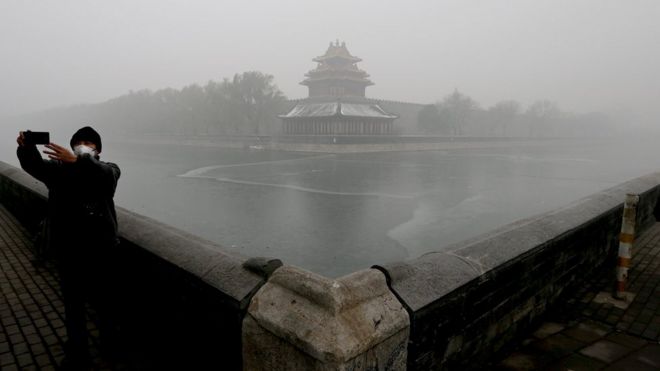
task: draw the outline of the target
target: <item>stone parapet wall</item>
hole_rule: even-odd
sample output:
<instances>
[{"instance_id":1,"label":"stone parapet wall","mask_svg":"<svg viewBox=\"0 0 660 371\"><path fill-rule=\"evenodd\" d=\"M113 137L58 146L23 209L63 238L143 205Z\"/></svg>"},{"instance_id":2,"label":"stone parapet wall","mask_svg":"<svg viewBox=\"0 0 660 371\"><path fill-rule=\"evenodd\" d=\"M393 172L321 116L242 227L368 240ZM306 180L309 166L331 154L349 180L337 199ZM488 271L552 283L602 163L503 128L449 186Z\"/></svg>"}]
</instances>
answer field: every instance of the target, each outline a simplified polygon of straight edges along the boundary
<instances>
[{"instance_id":1,"label":"stone parapet wall","mask_svg":"<svg viewBox=\"0 0 660 371\"><path fill-rule=\"evenodd\" d=\"M117 251L116 281L120 292L117 317L126 337L143 349L146 369L229 369L240 370L242 365L241 350L242 321L251 298L266 281L268 275L281 265L280 261L263 258L248 258L227 252L223 247L154 220L117 207L121 244ZM19 169L0 161L0 202L15 215L28 230L37 231L39 224L46 216L47 188Z\"/></svg>"},{"instance_id":2,"label":"stone parapet wall","mask_svg":"<svg viewBox=\"0 0 660 371\"><path fill-rule=\"evenodd\" d=\"M631 181L582 199L566 207L505 226L489 233L409 261L377 267L386 274L391 288L409 312L411 323L408 362L408 370L479 368L489 357L505 348L536 324L562 293L573 288L604 264L610 265L614 271L625 193L641 194L637 215L637 226L639 233L656 221L660 192L660 172Z\"/></svg>"}]
</instances>

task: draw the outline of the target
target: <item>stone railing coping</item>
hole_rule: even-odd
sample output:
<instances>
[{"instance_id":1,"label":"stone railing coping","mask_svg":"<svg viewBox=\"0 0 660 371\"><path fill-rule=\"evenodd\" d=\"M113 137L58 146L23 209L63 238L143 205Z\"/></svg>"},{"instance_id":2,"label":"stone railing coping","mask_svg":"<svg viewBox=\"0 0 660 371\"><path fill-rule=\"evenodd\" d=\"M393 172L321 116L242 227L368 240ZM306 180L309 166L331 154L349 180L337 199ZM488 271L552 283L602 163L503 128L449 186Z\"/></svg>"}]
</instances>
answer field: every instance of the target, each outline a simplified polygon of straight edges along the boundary
<instances>
[{"instance_id":1,"label":"stone railing coping","mask_svg":"<svg viewBox=\"0 0 660 371\"><path fill-rule=\"evenodd\" d=\"M416 312L456 289L487 272L537 248L541 248L557 238L583 227L616 208L621 208L626 193L637 193L642 195L638 208L644 208L644 195L658 188L660 183L660 172L641 177L581 199L565 207L515 222L471 239L454 244L441 251L429 253L409 261L373 266L387 274L390 285L409 311ZM640 226L648 225L652 217L652 209L638 214L638 222ZM653 203L647 207L655 208Z\"/></svg>"},{"instance_id":2,"label":"stone railing coping","mask_svg":"<svg viewBox=\"0 0 660 371\"><path fill-rule=\"evenodd\" d=\"M373 269L362 270L337 279L332 279L295 267L286 265L276 271L253 299L248 311L248 318L253 318L259 325L280 339L284 339L308 355L326 364L340 364L349 361L396 334L401 334L404 344L409 326L408 314L388 288L385 277L381 272ZM260 351L248 345L247 353L256 355L246 357L252 361ZM255 339L243 339L247 343L252 343ZM247 330L251 333L257 334L261 331ZM275 342L267 348L277 347Z\"/></svg>"},{"instance_id":3,"label":"stone railing coping","mask_svg":"<svg viewBox=\"0 0 660 371\"><path fill-rule=\"evenodd\" d=\"M258 258L251 259L225 250L222 246L149 218L118 207L117 209L120 237L142 248L198 277L211 286L221 291L240 303L240 308L246 308L252 295L260 288L269 272L265 270L259 273L259 262L263 260L267 262L264 268L268 269L273 264L277 266L281 265L276 259Z\"/></svg>"},{"instance_id":4,"label":"stone railing coping","mask_svg":"<svg viewBox=\"0 0 660 371\"><path fill-rule=\"evenodd\" d=\"M48 197L48 190L44 184L28 174L21 169L0 161L0 174L13 181L21 185L25 188L31 191L39 198L45 201Z\"/></svg>"}]
</instances>

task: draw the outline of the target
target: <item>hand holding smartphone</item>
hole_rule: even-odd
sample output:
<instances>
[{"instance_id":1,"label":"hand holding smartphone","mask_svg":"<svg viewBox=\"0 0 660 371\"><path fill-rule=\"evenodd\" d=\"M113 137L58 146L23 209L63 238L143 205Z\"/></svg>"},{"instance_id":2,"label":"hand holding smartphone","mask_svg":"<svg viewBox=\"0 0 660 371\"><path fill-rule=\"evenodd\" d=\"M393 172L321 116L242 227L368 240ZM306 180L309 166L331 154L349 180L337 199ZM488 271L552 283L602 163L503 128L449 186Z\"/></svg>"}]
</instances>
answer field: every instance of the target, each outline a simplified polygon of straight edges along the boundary
<instances>
[{"instance_id":1,"label":"hand holding smartphone","mask_svg":"<svg viewBox=\"0 0 660 371\"><path fill-rule=\"evenodd\" d=\"M49 132L36 132L28 130L23 133L23 141L25 145L41 145L50 143L50 139Z\"/></svg>"}]
</instances>

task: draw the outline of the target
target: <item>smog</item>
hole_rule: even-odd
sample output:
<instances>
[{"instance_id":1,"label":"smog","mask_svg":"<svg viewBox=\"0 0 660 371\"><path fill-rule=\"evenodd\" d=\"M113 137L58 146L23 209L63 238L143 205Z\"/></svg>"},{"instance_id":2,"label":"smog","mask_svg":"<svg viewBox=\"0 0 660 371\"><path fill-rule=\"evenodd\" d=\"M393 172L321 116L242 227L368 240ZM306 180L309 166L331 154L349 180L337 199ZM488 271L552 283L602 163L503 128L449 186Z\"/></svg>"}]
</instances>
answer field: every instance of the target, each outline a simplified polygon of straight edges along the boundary
<instances>
[{"instance_id":1,"label":"smog","mask_svg":"<svg viewBox=\"0 0 660 371\"><path fill-rule=\"evenodd\" d=\"M660 55L658 44L660 5L657 1L515 1L486 3L474 1L398 2L222 1L166 2L150 1L105 3L76 1L46 3L6 1L0 5L0 135L0 160L18 167L15 143L19 130L48 131L52 142L67 146L74 131L89 124L104 136L102 159L120 164L122 175L115 198L117 205L217 243L226 250L247 256L272 256L320 274L337 277L377 264L416 258L515 221L557 209L596 192L659 169Z\"/></svg>"}]
</instances>

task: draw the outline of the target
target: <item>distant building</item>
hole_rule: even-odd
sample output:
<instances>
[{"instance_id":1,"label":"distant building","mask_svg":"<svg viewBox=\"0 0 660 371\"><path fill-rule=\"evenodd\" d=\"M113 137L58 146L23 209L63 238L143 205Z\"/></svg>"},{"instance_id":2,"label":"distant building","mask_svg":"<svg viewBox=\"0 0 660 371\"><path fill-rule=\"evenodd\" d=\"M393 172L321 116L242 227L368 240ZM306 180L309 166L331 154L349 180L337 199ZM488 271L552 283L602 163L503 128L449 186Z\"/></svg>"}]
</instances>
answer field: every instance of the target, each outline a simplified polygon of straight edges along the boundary
<instances>
[{"instance_id":1,"label":"distant building","mask_svg":"<svg viewBox=\"0 0 660 371\"><path fill-rule=\"evenodd\" d=\"M279 116L282 120L284 134L291 135L392 135L395 131L393 125L398 116L386 111L376 102L366 98L365 93L366 87L373 84L366 72L358 68L357 64L361 59L351 55L347 49L345 43L331 42L325 54L312 60L318 63L316 68L308 72L305 80L300 83L307 86L309 90L308 98L300 101L285 114Z\"/></svg>"}]
</instances>

